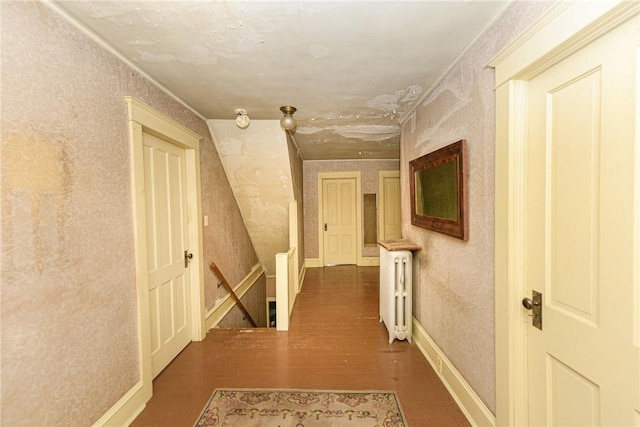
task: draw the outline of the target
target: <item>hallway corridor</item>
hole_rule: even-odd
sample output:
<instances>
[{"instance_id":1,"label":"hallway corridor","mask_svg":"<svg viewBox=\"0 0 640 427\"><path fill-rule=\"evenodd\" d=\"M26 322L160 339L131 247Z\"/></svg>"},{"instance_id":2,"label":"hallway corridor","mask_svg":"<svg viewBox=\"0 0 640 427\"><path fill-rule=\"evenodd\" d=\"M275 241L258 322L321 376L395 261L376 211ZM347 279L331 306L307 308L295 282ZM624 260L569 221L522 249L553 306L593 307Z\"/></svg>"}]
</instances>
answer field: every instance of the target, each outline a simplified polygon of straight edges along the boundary
<instances>
[{"instance_id":1,"label":"hallway corridor","mask_svg":"<svg viewBox=\"0 0 640 427\"><path fill-rule=\"evenodd\" d=\"M387 331L378 319L378 267L339 266L307 269L303 289L296 299L289 332L277 332L273 329L212 329L202 342L192 342L154 381L154 395L145 409L134 422L132 426L192 426L215 388L276 388L342 390L396 390L408 424L413 427L440 426L468 426L468 422L417 347L404 341L389 345Z\"/></svg>"}]
</instances>

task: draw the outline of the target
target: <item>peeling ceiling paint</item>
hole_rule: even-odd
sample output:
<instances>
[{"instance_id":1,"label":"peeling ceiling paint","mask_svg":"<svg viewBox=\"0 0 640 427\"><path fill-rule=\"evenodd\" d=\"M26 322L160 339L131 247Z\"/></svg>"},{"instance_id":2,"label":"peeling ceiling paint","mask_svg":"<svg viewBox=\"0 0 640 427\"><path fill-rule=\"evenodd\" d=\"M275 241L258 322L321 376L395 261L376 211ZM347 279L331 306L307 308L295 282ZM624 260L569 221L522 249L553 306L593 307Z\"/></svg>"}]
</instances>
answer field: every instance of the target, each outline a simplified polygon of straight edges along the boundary
<instances>
[{"instance_id":1,"label":"peeling ceiling paint","mask_svg":"<svg viewBox=\"0 0 640 427\"><path fill-rule=\"evenodd\" d=\"M333 135L349 139L350 138L376 142L385 140L399 136L399 125L348 125L342 126L334 125L332 126L309 126L301 127L297 130L297 134L310 135L316 134L322 132L329 132Z\"/></svg>"},{"instance_id":2,"label":"peeling ceiling paint","mask_svg":"<svg viewBox=\"0 0 640 427\"><path fill-rule=\"evenodd\" d=\"M399 120L410 112L464 50L501 10L507 1L314 1L137 1L79 1L56 1L65 13L101 38L124 57L206 119L234 119L236 107L246 109L250 118L274 120L280 118L279 106L295 105L298 128L294 138L305 160L324 159L399 158Z\"/></svg>"}]
</instances>

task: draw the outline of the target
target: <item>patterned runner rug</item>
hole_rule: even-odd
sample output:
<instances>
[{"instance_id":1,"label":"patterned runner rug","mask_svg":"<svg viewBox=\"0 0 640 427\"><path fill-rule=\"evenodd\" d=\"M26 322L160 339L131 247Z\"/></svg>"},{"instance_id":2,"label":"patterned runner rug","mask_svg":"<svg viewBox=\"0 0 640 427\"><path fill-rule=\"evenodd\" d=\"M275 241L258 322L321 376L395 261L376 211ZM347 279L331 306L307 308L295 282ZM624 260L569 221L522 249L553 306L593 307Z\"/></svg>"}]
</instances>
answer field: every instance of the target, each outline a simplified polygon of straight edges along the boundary
<instances>
[{"instance_id":1,"label":"patterned runner rug","mask_svg":"<svg viewBox=\"0 0 640 427\"><path fill-rule=\"evenodd\" d=\"M320 391L296 390L216 389L195 425L197 427L229 426L246 427L273 427L277 426L308 427L350 426L357 427L403 427L407 425L395 392L365 391Z\"/></svg>"}]
</instances>

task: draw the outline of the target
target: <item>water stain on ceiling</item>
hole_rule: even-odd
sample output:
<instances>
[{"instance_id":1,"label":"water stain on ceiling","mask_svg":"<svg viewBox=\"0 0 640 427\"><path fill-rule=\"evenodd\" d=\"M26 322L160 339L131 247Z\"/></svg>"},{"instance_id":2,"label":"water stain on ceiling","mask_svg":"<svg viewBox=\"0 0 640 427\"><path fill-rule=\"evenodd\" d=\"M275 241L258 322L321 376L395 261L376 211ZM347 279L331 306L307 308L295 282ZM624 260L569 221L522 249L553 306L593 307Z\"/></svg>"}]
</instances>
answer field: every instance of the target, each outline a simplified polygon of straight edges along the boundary
<instances>
[{"instance_id":1,"label":"water stain on ceiling","mask_svg":"<svg viewBox=\"0 0 640 427\"><path fill-rule=\"evenodd\" d=\"M298 125L294 138L305 160L328 159L398 159L400 122L417 104L464 50L502 10L507 1L133 1L56 1L53 6L96 35L123 57L206 119L234 119L236 107L246 109L251 119L280 119L282 105L295 105Z\"/></svg>"}]
</instances>

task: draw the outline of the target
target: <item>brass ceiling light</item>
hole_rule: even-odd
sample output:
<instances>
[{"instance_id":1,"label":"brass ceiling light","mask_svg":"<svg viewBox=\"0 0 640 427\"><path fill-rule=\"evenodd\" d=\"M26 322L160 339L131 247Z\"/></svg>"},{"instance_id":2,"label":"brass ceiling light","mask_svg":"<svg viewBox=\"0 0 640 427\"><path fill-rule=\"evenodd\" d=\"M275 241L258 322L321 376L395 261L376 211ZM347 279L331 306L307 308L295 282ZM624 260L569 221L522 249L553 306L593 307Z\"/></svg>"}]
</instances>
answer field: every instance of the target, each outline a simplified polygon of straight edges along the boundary
<instances>
[{"instance_id":1,"label":"brass ceiling light","mask_svg":"<svg viewBox=\"0 0 640 427\"><path fill-rule=\"evenodd\" d=\"M297 122L293 115L297 110L294 106L281 106L280 111L285 115L280 119L280 123L283 129L288 130L292 130L296 128Z\"/></svg>"}]
</instances>

